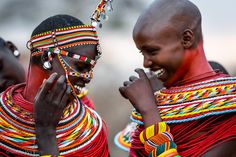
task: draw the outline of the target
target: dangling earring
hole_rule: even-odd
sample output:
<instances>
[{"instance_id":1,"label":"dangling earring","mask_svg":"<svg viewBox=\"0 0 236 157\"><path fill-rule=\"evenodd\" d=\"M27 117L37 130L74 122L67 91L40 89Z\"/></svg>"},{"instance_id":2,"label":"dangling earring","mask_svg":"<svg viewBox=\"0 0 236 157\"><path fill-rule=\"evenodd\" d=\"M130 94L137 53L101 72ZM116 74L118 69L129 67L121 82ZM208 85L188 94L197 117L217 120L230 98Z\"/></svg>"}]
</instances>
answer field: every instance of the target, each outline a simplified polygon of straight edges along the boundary
<instances>
[{"instance_id":1,"label":"dangling earring","mask_svg":"<svg viewBox=\"0 0 236 157\"><path fill-rule=\"evenodd\" d=\"M52 55L50 51L44 51L43 55L42 53L41 61L42 59L44 69L49 70L53 69L52 68Z\"/></svg>"}]
</instances>

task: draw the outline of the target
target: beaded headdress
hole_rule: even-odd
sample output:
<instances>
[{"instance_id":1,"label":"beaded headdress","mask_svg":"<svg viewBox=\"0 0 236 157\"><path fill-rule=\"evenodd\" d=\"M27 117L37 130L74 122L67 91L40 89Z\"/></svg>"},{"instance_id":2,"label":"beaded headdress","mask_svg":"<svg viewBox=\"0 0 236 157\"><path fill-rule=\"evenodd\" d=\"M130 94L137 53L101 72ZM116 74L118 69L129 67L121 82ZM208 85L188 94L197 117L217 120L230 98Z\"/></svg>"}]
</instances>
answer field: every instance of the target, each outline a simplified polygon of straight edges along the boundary
<instances>
[{"instance_id":1,"label":"beaded headdress","mask_svg":"<svg viewBox=\"0 0 236 157\"><path fill-rule=\"evenodd\" d=\"M96 30L97 22L101 27L101 21L107 17L105 10L108 9L110 12L112 9L111 0L101 0L101 1L92 15L91 20L91 25L85 25L75 26L57 29L45 32L32 36L28 43L27 42L27 47L31 50L32 54L32 58L34 56L40 55L43 62L43 67L46 69L52 69L52 64L53 56L57 56L57 57L61 64L65 72L68 83L72 88L73 93L76 94L74 88L78 88L76 89L81 90L79 86L72 87L72 86L69 79L69 75L76 77L81 77L88 80L92 79L92 69L88 72L83 73L79 72L69 65L63 57L70 57L89 64L94 67L101 54L99 42ZM73 47L80 45L96 45L98 53L94 60L87 57L76 54L65 50L67 48Z\"/></svg>"}]
</instances>

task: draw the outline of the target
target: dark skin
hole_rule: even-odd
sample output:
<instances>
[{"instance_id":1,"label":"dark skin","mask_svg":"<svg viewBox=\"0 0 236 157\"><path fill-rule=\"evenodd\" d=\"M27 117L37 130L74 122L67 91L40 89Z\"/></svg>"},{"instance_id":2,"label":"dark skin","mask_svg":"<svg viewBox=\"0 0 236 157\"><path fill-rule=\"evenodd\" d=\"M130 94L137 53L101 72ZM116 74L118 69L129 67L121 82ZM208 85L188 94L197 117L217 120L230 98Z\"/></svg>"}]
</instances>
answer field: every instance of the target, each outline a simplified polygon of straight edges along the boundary
<instances>
[{"instance_id":1,"label":"dark skin","mask_svg":"<svg viewBox=\"0 0 236 157\"><path fill-rule=\"evenodd\" d=\"M160 0L154 2L139 18L134 28L133 35L134 42L143 55L143 64L145 68L148 68L152 71L156 71L160 69L164 69L164 73L160 78L166 87L174 86L174 83L183 80L198 76L207 72L212 72L212 69L208 63L204 52L202 40L196 40L201 39L200 36L196 30L200 30L201 25L198 21L202 18L195 15L193 17L189 17L192 13L188 11L196 8L186 0L175 1L169 0ZM152 90L150 81L142 69L135 69L139 77L131 76L128 81L124 82L123 86L119 89L122 96L129 100L134 107L141 113L144 121L144 126L147 127L162 121L159 113L156 109L156 102ZM236 140L232 140L221 144L217 146L203 155L205 157L220 157L224 156L230 157L236 155L235 144L236 146ZM184 19L187 24L177 23L178 19Z\"/></svg>"},{"instance_id":2,"label":"dark skin","mask_svg":"<svg viewBox=\"0 0 236 157\"><path fill-rule=\"evenodd\" d=\"M56 133L56 128L62 116L63 111L67 103L69 96L70 92L70 87L66 85L65 80L65 76L61 75L58 79L58 75L57 73L53 73L42 85L39 90L35 98L34 106L35 116L36 132L37 142L40 152L40 154L44 155L45 154L50 154L59 155L59 151L57 146Z\"/></svg>"},{"instance_id":3,"label":"dark skin","mask_svg":"<svg viewBox=\"0 0 236 157\"><path fill-rule=\"evenodd\" d=\"M164 87L163 84L163 82L158 79L159 78L155 75L149 72L147 73L146 74L150 82L153 92L154 93L158 91ZM132 77L134 77L133 75Z\"/></svg>"},{"instance_id":4,"label":"dark skin","mask_svg":"<svg viewBox=\"0 0 236 157\"><path fill-rule=\"evenodd\" d=\"M18 58L15 56L13 54L14 51L18 49L16 47L12 42L8 41L4 41L3 46L0 47L0 92L5 91L7 87L11 86L12 85L21 83L25 82L25 73L23 67L20 63Z\"/></svg>"},{"instance_id":5,"label":"dark skin","mask_svg":"<svg viewBox=\"0 0 236 157\"><path fill-rule=\"evenodd\" d=\"M35 97L34 102L34 108L35 122L37 142L39 149L40 155L59 155L56 137L56 128L60 120L66 105L74 98L71 92L71 88L67 85L64 73L60 64L56 56L53 60L53 67L51 71L47 71L41 67L34 65L31 68L31 72L35 70L40 71L43 77L39 77L41 78L40 83L36 82L39 78L32 77L30 76L34 74L29 73L28 80L25 92L26 94L26 98L31 101L32 98ZM83 45L81 46L77 46L73 48L66 50L68 51L94 59L97 54L96 47L95 45ZM76 60L71 58L67 58L68 63L74 67L78 72L88 72L92 67L87 63ZM71 77L70 80L72 84L77 85L84 87L89 81L82 78ZM33 94L29 95L30 90L31 91L39 91ZM37 87L32 85L40 85Z\"/></svg>"}]
</instances>

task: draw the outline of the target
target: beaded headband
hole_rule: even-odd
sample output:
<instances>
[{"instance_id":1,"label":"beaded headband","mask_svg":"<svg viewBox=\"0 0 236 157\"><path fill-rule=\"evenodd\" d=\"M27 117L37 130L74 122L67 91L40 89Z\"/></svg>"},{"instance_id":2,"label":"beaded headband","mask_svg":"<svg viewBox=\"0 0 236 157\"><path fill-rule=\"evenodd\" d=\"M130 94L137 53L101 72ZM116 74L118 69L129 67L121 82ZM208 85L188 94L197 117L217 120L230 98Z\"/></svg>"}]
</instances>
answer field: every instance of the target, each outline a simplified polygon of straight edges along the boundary
<instances>
[{"instance_id":1,"label":"beaded headband","mask_svg":"<svg viewBox=\"0 0 236 157\"><path fill-rule=\"evenodd\" d=\"M50 31L39 34L31 37L30 41L29 41L27 46L31 51L35 48L41 50L39 49L48 48L56 48L63 49L75 46L80 45L92 44L97 45L99 44L98 37L96 32L95 27L87 25L83 25L81 26L76 26L59 29L55 29L54 31Z\"/></svg>"}]
</instances>

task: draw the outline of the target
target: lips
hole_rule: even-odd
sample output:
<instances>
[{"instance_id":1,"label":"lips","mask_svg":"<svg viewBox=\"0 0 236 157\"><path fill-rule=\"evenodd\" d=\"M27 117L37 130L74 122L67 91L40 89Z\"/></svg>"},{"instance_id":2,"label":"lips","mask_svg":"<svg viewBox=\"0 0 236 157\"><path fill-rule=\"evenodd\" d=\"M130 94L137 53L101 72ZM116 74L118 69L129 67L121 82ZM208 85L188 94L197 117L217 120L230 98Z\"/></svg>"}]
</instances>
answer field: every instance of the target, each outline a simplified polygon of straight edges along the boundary
<instances>
[{"instance_id":1,"label":"lips","mask_svg":"<svg viewBox=\"0 0 236 157\"><path fill-rule=\"evenodd\" d=\"M83 93L85 89L84 87L81 87L77 85L74 85L74 89L75 89L77 94Z\"/></svg>"},{"instance_id":2,"label":"lips","mask_svg":"<svg viewBox=\"0 0 236 157\"><path fill-rule=\"evenodd\" d=\"M163 68L156 70L151 70L151 73L157 77L159 78L161 76L165 73L165 69Z\"/></svg>"},{"instance_id":3,"label":"lips","mask_svg":"<svg viewBox=\"0 0 236 157\"><path fill-rule=\"evenodd\" d=\"M79 85L74 85L74 88L78 90L78 91L82 90L83 87L77 86Z\"/></svg>"}]
</instances>

